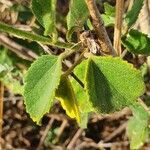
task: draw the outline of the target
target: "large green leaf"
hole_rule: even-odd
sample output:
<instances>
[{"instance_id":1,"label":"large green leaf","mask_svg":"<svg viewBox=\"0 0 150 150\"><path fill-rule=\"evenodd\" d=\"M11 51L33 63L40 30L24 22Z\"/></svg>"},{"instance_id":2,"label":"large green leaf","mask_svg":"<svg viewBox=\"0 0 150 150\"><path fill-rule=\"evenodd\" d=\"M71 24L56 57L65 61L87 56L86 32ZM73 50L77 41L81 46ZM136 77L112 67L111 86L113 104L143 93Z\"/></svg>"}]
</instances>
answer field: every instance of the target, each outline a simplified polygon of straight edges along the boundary
<instances>
[{"instance_id":1,"label":"large green leaf","mask_svg":"<svg viewBox=\"0 0 150 150\"><path fill-rule=\"evenodd\" d=\"M35 16L41 25L45 28L45 33L43 34L47 35L51 34L55 32L56 33L55 21L56 19L56 0L32 0L32 6L31 4L32 10Z\"/></svg>"},{"instance_id":2,"label":"large green leaf","mask_svg":"<svg viewBox=\"0 0 150 150\"><path fill-rule=\"evenodd\" d=\"M143 54L150 55L150 38L145 34L144 34L137 30L132 29L127 35L122 37L122 41L123 45L127 48L127 50L136 54Z\"/></svg>"},{"instance_id":3,"label":"large green leaf","mask_svg":"<svg viewBox=\"0 0 150 150\"><path fill-rule=\"evenodd\" d=\"M119 110L126 106L128 106L136 101L139 96L143 94L144 90L144 85L142 77L140 71L136 70L133 66L128 63L120 58L91 56L88 61L88 66L86 72L86 77L85 88L87 92L89 99L91 102L96 111L100 113L109 113L114 111Z\"/></svg>"},{"instance_id":4,"label":"large green leaf","mask_svg":"<svg viewBox=\"0 0 150 150\"><path fill-rule=\"evenodd\" d=\"M125 17L125 20L127 24L128 28L129 28L135 23L138 18L140 11L142 8L144 0L135 0L131 9L129 12L128 11Z\"/></svg>"},{"instance_id":5,"label":"large green leaf","mask_svg":"<svg viewBox=\"0 0 150 150\"><path fill-rule=\"evenodd\" d=\"M69 14L68 12L67 19L67 24L69 31L72 27L77 26L82 28L83 25L87 19L89 14L87 6L85 2L85 0L71 0L70 5Z\"/></svg>"},{"instance_id":6,"label":"large green leaf","mask_svg":"<svg viewBox=\"0 0 150 150\"><path fill-rule=\"evenodd\" d=\"M46 55L39 58L33 63L29 69L27 74L25 78L25 82L24 95L26 107L27 112L29 113L32 119L38 123L44 114L49 111L50 107L52 106L53 100L55 96L55 92L59 84L60 79L61 75L61 67L62 69L61 62L61 57L54 56L48 55Z\"/></svg>"},{"instance_id":7,"label":"large green leaf","mask_svg":"<svg viewBox=\"0 0 150 150\"><path fill-rule=\"evenodd\" d=\"M127 130L127 134L129 138L130 144L130 148L133 149L138 149L148 140L149 134L149 129L148 125L149 125L150 116L148 112L140 105L136 104L131 107L133 113L133 117L128 121Z\"/></svg>"},{"instance_id":8,"label":"large green leaf","mask_svg":"<svg viewBox=\"0 0 150 150\"><path fill-rule=\"evenodd\" d=\"M61 101L62 106L66 111L67 115L71 117L72 118L76 118L76 119L80 124L81 119L80 118L80 113L79 111L77 102L73 89L68 77L66 77L62 76L60 82L58 89L56 91L56 98Z\"/></svg>"}]
</instances>

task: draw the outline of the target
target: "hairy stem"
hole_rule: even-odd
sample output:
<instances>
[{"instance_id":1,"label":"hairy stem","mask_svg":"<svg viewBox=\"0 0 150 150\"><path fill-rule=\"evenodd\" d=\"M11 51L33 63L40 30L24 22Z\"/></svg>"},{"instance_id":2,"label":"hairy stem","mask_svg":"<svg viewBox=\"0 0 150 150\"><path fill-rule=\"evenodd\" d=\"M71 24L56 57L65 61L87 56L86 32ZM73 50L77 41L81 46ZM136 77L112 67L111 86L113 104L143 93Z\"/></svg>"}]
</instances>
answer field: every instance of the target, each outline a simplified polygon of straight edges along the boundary
<instances>
[{"instance_id":1,"label":"hairy stem","mask_svg":"<svg viewBox=\"0 0 150 150\"><path fill-rule=\"evenodd\" d=\"M113 44L115 50L117 54L118 55L120 56L122 51L121 50L121 36L122 26L122 22L124 7L124 0L116 0L116 14L115 21L114 36L114 44L113 42L114 46Z\"/></svg>"},{"instance_id":2,"label":"hairy stem","mask_svg":"<svg viewBox=\"0 0 150 150\"><path fill-rule=\"evenodd\" d=\"M99 39L100 47L101 47L103 52L107 54L117 55L116 54L114 50L110 40L107 33L105 28L104 25L101 15L96 5L95 0L85 0L90 13L91 18L92 20L92 24L96 32Z\"/></svg>"},{"instance_id":3,"label":"hairy stem","mask_svg":"<svg viewBox=\"0 0 150 150\"><path fill-rule=\"evenodd\" d=\"M82 49L84 48L79 44L82 42L80 42L75 44L73 45L75 46L71 47L71 51L68 49L64 50L66 51L61 54L63 59L67 58L69 56L75 52L77 52ZM80 49L79 47L80 45Z\"/></svg>"},{"instance_id":4,"label":"hairy stem","mask_svg":"<svg viewBox=\"0 0 150 150\"><path fill-rule=\"evenodd\" d=\"M57 41L58 42L53 42L52 39L42 36L35 34L34 34L30 32L23 31L8 25L1 22L0 23L0 31L3 32L11 34L14 36L19 37L24 39L28 39L34 41L43 43L49 45L54 46L60 48L71 49L73 46L73 49L75 49L78 47L74 47L74 44L69 43L65 43Z\"/></svg>"}]
</instances>

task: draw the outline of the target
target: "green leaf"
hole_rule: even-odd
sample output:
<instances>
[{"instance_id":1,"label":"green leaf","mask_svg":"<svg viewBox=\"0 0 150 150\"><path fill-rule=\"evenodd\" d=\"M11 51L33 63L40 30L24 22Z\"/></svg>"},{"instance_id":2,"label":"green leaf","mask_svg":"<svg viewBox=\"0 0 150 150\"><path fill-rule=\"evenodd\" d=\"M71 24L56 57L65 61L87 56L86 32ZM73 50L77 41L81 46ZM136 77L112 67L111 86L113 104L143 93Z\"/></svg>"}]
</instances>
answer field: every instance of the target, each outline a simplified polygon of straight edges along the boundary
<instances>
[{"instance_id":1,"label":"green leaf","mask_svg":"<svg viewBox=\"0 0 150 150\"><path fill-rule=\"evenodd\" d=\"M105 2L104 5L104 12L106 13L102 14L102 18L104 22L104 24L106 27L111 26L113 26L115 23L115 7L111 6L109 3Z\"/></svg>"},{"instance_id":2,"label":"green leaf","mask_svg":"<svg viewBox=\"0 0 150 150\"><path fill-rule=\"evenodd\" d=\"M104 5L104 11L106 15L115 16L115 7L111 6L108 2L105 2Z\"/></svg>"},{"instance_id":3,"label":"green leaf","mask_svg":"<svg viewBox=\"0 0 150 150\"><path fill-rule=\"evenodd\" d=\"M67 16L67 24L69 31L72 27L77 26L79 27L82 28L89 15L89 12L87 6L85 2L85 0L71 0L69 12Z\"/></svg>"},{"instance_id":4,"label":"green leaf","mask_svg":"<svg viewBox=\"0 0 150 150\"><path fill-rule=\"evenodd\" d=\"M135 0L131 9L129 12L128 11L125 17L125 20L127 24L128 28L129 28L135 23L138 18L140 11L142 8L144 0Z\"/></svg>"},{"instance_id":5,"label":"green leaf","mask_svg":"<svg viewBox=\"0 0 150 150\"><path fill-rule=\"evenodd\" d=\"M7 64L8 66L12 66L13 63L11 58L8 54L8 50L5 48L4 47L0 47L0 64Z\"/></svg>"},{"instance_id":6,"label":"green leaf","mask_svg":"<svg viewBox=\"0 0 150 150\"><path fill-rule=\"evenodd\" d=\"M138 97L144 93L144 85L142 77L140 71L136 70L133 66L120 58L91 56L88 61L88 66L86 70L85 90L86 90L90 101L95 109L96 112L103 113L108 113L113 112L117 110L119 110L126 106L128 106L136 101Z\"/></svg>"},{"instance_id":7,"label":"green leaf","mask_svg":"<svg viewBox=\"0 0 150 150\"><path fill-rule=\"evenodd\" d=\"M130 149L140 149L141 146L148 140L149 134L149 126L148 128L150 118L149 113L140 105L136 104L131 107L133 114L133 118L132 116L128 122L127 129L127 134L129 138L130 144Z\"/></svg>"},{"instance_id":8,"label":"green leaf","mask_svg":"<svg viewBox=\"0 0 150 150\"><path fill-rule=\"evenodd\" d=\"M104 25L107 27L114 26L115 21L115 17L110 16L103 14L101 15L104 22Z\"/></svg>"},{"instance_id":9,"label":"green leaf","mask_svg":"<svg viewBox=\"0 0 150 150\"><path fill-rule=\"evenodd\" d=\"M80 120L79 126L82 128L87 128L88 118L90 112L94 111L94 109L89 100L88 101L88 97L83 87L81 87L81 85L73 78L71 78L71 83L74 90L75 95L76 97L80 112L81 118L81 122ZM74 70L75 75L83 82L84 82L85 77L86 73L85 71L87 67L87 60L85 60L77 66Z\"/></svg>"},{"instance_id":10,"label":"green leaf","mask_svg":"<svg viewBox=\"0 0 150 150\"><path fill-rule=\"evenodd\" d=\"M142 33L137 30L132 29L127 35L122 37L122 43L127 49L127 50L136 54L141 54L150 55L150 39L147 35Z\"/></svg>"},{"instance_id":11,"label":"green leaf","mask_svg":"<svg viewBox=\"0 0 150 150\"><path fill-rule=\"evenodd\" d=\"M55 32L56 34L56 29L55 25L56 17L55 19L56 15L56 0L32 0L32 6L31 4L32 10L35 16L39 22L45 29L44 35L48 35L53 33Z\"/></svg>"},{"instance_id":12,"label":"green leaf","mask_svg":"<svg viewBox=\"0 0 150 150\"><path fill-rule=\"evenodd\" d=\"M68 78L69 77L66 77L62 76L60 82L58 89L56 91L56 97L59 101L60 100L62 106L66 111L67 115L71 117L72 118L76 118L76 119L78 122L79 124L81 120L80 115L80 113L78 107L77 101L75 95L71 84Z\"/></svg>"},{"instance_id":13,"label":"green leaf","mask_svg":"<svg viewBox=\"0 0 150 150\"><path fill-rule=\"evenodd\" d=\"M55 92L59 84L60 79L61 75L61 67L62 69L61 63L61 59L63 58L56 56L46 55L39 58L33 63L29 69L25 78L25 82L24 95L26 107L27 112L29 113L32 119L38 123L45 113L49 111L50 107L51 107L55 96Z\"/></svg>"},{"instance_id":14,"label":"green leaf","mask_svg":"<svg viewBox=\"0 0 150 150\"><path fill-rule=\"evenodd\" d=\"M0 47L0 77L1 79L5 77L5 76L12 68L12 61L10 57L9 57L7 53L7 49L3 47Z\"/></svg>"},{"instance_id":15,"label":"green leaf","mask_svg":"<svg viewBox=\"0 0 150 150\"><path fill-rule=\"evenodd\" d=\"M82 88L80 84L79 86L79 84L76 80L72 78L71 81L76 97L79 105L80 111L81 109L82 113L86 113L90 112L94 110L89 100L88 101L88 96L87 96L85 91L83 87ZM84 82L85 78L86 71L85 73L85 71L87 67L87 60L83 60L85 61L81 61L83 62L79 64L74 70L75 75L83 82Z\"/></svg>"}]
</instances>

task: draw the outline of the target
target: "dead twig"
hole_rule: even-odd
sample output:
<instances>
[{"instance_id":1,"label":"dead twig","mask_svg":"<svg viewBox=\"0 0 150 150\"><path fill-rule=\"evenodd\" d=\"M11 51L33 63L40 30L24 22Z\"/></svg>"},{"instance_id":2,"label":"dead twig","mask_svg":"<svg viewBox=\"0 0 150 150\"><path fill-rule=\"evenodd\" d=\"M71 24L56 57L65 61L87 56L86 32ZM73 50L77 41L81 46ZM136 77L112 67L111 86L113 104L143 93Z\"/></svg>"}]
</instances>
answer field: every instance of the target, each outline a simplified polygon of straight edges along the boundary
<instances>
[{"instance_id":1,"label":"dead twig","mask_svg":"<svg viewBox=\"0 0 150 150\"><path fill-rule=\"evenodd\" d=\"M104 139L104 140L102 141L107 142L111 140L115 137L120 134L126 129L127 123L126 121L125 123L124 123L118 128L116 130L110 134L108 134L110 135L105 138Z\"/></svg>"},{"instance_id":2,"label":"dead twig","mask_svg":"<svg viewBox=\"0 0 150 150\"><path fill-rule=\"evenodd\" d=\"M96 5L95 0L86 0L86 3L89 10L93 26L95 30L99 40L100 46L102 51L107 54L111 54L115 56L116 54L116 53L112 45L107 33L105 28L104 25L101 15L99 12L99 11Z\"/></svg>"},{"instance_id":3,"label":"dead twig","mask_svg":"<svg viewBox=\"0 0 150 150\"><path fill-rule=\"evenodd\" d=\"M150 110L148 106L144 103L142 99L138 98L138 102L139 102L141 106L143 106L146 111L150 114Z\"/></svg>"},{"instance_id":4,"label":"dead twig","mask_svg":"<svg viewBox=\"0 0 150 150\"><path fill-rule=\"evenodd\" d=\"M84 129L80 128L78 130L70 142L67 147L67 150L72 150L77 140L81 135L83 133Z\"/></svg>"},{"instance_id":5,"label":"dead twig","mask_svg":"<svg viewBox=\"0 0 150 150\"><path fill-rule=\"evenodd\" d=\"M121 38L122 24L122 20L124 9L124 0L116 0L116 15L115 20L114 35L114 48L118 56L120 56L122 51L121 50Z\"/></svg>"},{"instance_id":6,"label":"dead twig","mask_svg":"<svg viewBox=\"0 0 150 150\"><path fill-rule=\"evenodd\" d=\"M125 141L121 142L122 141L117 142L103 143L103 141L102 141L98 143L98 146L101 148L109 148L113 149L114 146L114 149L117 145L121 145L128 146L129 145L129 141Z\"/></svg>"},{"instance_id":7,"label":"dead twig","mask_svg":"<svg viewBox=\"0 0 150 150\"><path fill-rule=\"evenodd\" d=\"M66 115L64 114L55 114L51 113L46 115L50 118L53 118L58 121L69 120L71 119Z\"/></svg>"},{"instance_id":8,"label":"dead twig","mask_svg":"<svg viewBox=\"0 0 150 150\"><path fill-rule=\"evenodd\" d=\"M99 147L96 143L92 142L88 143L86 142L82 142L82 143L76 146L75 150L81 150L92 149L96 149L103 150L103 149Z\"/></svg>"},{"instance_id":9,"label":"dead twig","mask_svg":"<svg viewBox=\"0 0 150 150\"><path fill-rule=\"evenodd\" d=\"M95 116L94 114L91 120L93 122L98 122L96 121L105 119L111 121L118 120L123 117L126 116L130 116L132 113L131 109L130 109L126 107L127 108L125 108L122 110L118 112L113 113L113 114L99 115L96 114Z\"/></svg>"},{"instance_id":10,"label":"dead twig","mask_svg":"<svg viewBox=\"0 0 150 150\"><path fill-rule=\"evenodd\" d=\"M66 120L64 120L61 125L57 134L57 135L55 139L55 143L59 142L60 137L62 134L64 130L68 125L68 121Z\"/></svg>"},{"instance_id":11,"label":"dead twig","mask_svg":"<svg viewBox=\"0 0 150 150\"><path fill-rule=\"evenodd\" d=\"M12 7L13 5L13 4L11 1L7 0L1 0L0 3L1 3L7 6L8 7Z\"/></svg>"},{"instance_id":12,"label":"dead twig","mask_svg":"<svg viewBox=\"0 0 150 150\"><path fill-rule=\"evenodd\" d=\"M51 118L47 126L46 127L46 128L41 138L38 146L36 150L40 150L42 145L43 145L44 142L47 135L49 131L52 126L53 123L55 119L53 118Z\"/></svg>"}]
</instances>

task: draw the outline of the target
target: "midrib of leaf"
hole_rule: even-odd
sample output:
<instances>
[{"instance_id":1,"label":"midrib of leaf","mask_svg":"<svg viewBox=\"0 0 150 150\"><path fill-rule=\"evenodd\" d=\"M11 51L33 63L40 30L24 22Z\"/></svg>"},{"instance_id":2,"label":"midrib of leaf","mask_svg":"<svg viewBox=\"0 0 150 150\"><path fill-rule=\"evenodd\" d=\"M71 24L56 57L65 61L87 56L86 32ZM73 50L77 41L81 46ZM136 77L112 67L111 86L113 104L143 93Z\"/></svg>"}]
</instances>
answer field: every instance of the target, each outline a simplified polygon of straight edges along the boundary
<instances>
[{"instance_id":1,"label":"midrib of leaf","mask_svg":"<svg viewBox=\"0 0 150 150\"><path fill-rule=\"evenodd\" d=\"M126 100L126 99L128 99L128 98L125 98L125 96L122 95L114 85L112 85L112 83L110 82L110 80L108 80L107 76L103 74L102 70L101 71L102 74L103 74L103 76L105 76L107 78L107 81L109 84L111 88L111 91L114 90L116 91L116 93L119 93L120 97L122 97L122 99ZM104 90L103 85L101 87L97 87L97 81L95 79L97 78L93 78L94 80L93 82L95 86L94 86L95 88L94 89L96 90L96 93L99 93L99 88L101 88L101 89L103 92L102 93L104 93L104 97L102 98L107 97L106 91ZM95 63L96 66L96 63L93 60L91 60L92 61L92 63ZM96 98L99 99L99 97L97 97L98 95L96 95ZM94 72L94 69L92 68L92 72ZM112 96L115 96L115 95L112 95ZM103 102L102 100L101 102ZM95 74L95 73L94 73ZM96 88L97 87L97 88Z\"/></svg>"},{"instance_id":2,"label":"midrib of leaf","mask_svg":"<svg viewBox=\"0 0 150 150\"><path fill-rule=\"evenodd\" d=\"M51 67L51 69L47 71L46 71L44 75L39 81L39 82L37 82L33 89L34 90L40 86L38 86L40 82L43 78L45 78L46 74L51 71L54 67L56 63ZM43 99L44 100L45 95L40 95L39 99ZM53 91L49 97L53 97L55 93L55 91ZM49 107L49 106L46 102L45 105L45 107L43 108L48 109ZM49 100L49 104L53 102ZM55 69L55 73L57 70L58 69ZM48 84L47 86L49 88L50 88ZM44 109L43 111L42 115L43 113L44 115ZM32 106L29 108L32 109ZM47 88L44 89L47 90ZM40 116L42 117L43 115ZM54 76L53 75L53 77L54 77ZM53 81L53 80L52 79L52 81ZM37 103L37 105L38 105L38 104ZM34 107L35 107L35 106L34 105Z\"/></svg>"},{"instance_id":3,"label":"midrib of leaf","mask_svg":"<svg viewBox=\"0 0 150 150\"><path fill-rule=\"evenodd\" d=\"M31 92L31 90L26 91L26 96L29 95L31 95L30 99L32 99L31 97L33 96L34 104L29 101L27 102L26 100L25 102L27 110L27 111L31 116L31 118L39 124L39 119L42 118L43 115L49 111L50 107L53 102L53 99L55 95L55 91L59 83L60 77L58 80L58 77L56 79L55 76L56 72L58 76L60 74L61 74L61 68L60 70L61 65L60 65L62 57L60 57L56 59L55 57L51 63L52 63L52 67L51 65L50 68L51 69L45 68L49 70L47 71L42 74L41 73L42 78L40 78L35 82L37 83L32 85L34 86L30 86L30 89L32 89L32 91L40 92L45 94L40 95L38 93L38 97L34 95L35 94ZM43 100L46 99L46 103L42 102L44 103L42 105L44 109L40 109L39 107L41 103L41 102L41 100L45 101ZM36 108L39 108L40 110L40 114L39 112L37 117L36 113ZM40 80L44 80L44 82L41 86L40 84L42 81ZM27 84L27 80L31 80L31 78L26 79L26 83L24 84ZM49 75L52 75L51 76L51 78L48 78ZM35 97L36 97L39 101L36 101ZM53 88L53 85L55 85L55 88ZM48 79L46 83L46 81L47 77ZM54 65L52 62L55 62ZM54 83L57 82L57 85ZM53 73L52 70L52 69L54 70ZM51 74L50 74L51 71L52 73ZM48 99L46 98L49 97ZM55 79L55 82L54 80ZM40 91L41 90L43 91ZM48 91L49 90L51 91Z\"/></svg>"},{"instance_id":4,"label":"midrib of leaf","mask_svg":"<svg viewBox=\"0 0 150 150\"><path fill-rule=\"evenodd\" d=\"M44 77L40 78L38 82L37 82L33 88L33 91L35 89L42 79L43 78L46 76L47 72L51 72L51 71L57 63L57 62L53 64L50 70L46 71L43 76ZM57 70L58 69L54 70L57 71ZM30 90L29 93L31 92Z\"/></svg>"}]
</instances>

